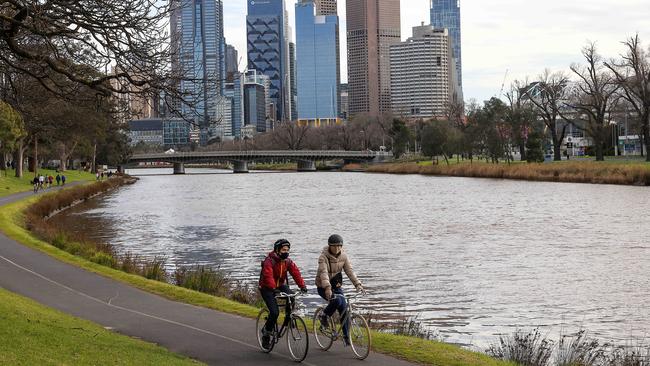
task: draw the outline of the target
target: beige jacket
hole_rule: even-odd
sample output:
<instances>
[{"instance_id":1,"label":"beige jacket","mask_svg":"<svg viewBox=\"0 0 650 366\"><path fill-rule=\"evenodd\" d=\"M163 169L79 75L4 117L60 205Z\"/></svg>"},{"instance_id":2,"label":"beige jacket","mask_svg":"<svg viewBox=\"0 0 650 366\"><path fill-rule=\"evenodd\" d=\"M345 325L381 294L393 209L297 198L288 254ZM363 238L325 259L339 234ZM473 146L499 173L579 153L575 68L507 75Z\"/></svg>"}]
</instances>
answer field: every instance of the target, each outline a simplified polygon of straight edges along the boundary
<instances>
[{"instance_id":1,"label":"beige jacket","mask_svg":"<svg viewBox=\"0 0 650 366\"><path fill-rule=\"evenodd\" d=\"M342 249L341 253L337 256L332 255L329 251L329 247L325 247L320 256L318 262L318 268L316 278L316 286L319 288L326 288L331 287L330 279L340 272L344 271L355 287L357 287L361 284L354 272L352 266L344 249Z\"/></svg>"}]
</instances>

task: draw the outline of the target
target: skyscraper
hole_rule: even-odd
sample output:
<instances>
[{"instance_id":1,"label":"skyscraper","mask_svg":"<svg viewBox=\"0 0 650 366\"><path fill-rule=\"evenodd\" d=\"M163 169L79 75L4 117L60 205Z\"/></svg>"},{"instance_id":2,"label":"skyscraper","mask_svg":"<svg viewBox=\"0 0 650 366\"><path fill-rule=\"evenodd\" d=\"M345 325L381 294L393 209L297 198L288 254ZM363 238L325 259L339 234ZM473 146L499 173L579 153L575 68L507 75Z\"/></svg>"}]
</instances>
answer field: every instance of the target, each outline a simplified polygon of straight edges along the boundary
<instances>
[{"instance_id":1,"label":"skyscraper","mask_svg":"<svg viewBox=\"0 0 650 366\"><path fill-rule=\"evenodd\" d=\"M238 53L234 46L230 45L226 45L226 82L231 83L233 82L234 76L238 71L238 66L239 60Z\"/></svg>"},{"instance_id":2,"label":"skyscraper","mask_svg":"<svg viewBox=\"0 0 650 366\"><path fill-rule=\"evenodd\" d=\"M271 81L270 95L271 101L275 107L276 114L272 118L278 120L289 120L291 112L289 45L289 36L288 23L284 0L266 0L262 1L248 1L247 29L248 59L248 70L255 70L269 77Z\"/></svg>"},{"instance_id":3,"label":"skyscraper","mask_svg":"<svg viewBox=\"0 0 650 366\"><path fill-rule=\"evenodd\" d=\"M297 101L297 93L298 95L297 86L297 77L296 54L296 44L292 42L289 43L290 55L290 84L291 92L290 90L291 100L291 120L293 121L297 120L298 116L297 112L298 108Z\"/></svg>"},{"instance_id":4,"label":"skyscraper","mask_svg":"<svg viewBox=\"0 0 650 366\"><path fill-rule=\"evenodd\" d=\"M313 0L301 0L296 6L297 73L298 87L298 120L303 124L322 125L324 120L327 125L336 123L340 113L340 72L339 49L339 19L337 15L318 15L316 4Z\"/></svg>"},{"instance_id":5,"label":"skyscraper","mask_svg":"<svg viewBox=\"0 0 650 366\"><path fill-rule=\"evenodd\" d=\"M458 95L457 91L458 87L455 76L456 72L448 29L437 29L430 25L424 25L413 28L413 36L406 41L390 46L391 84L391 96L392 112L396 115L411 118L421 118L444 117L449 103L457 101Z\"/></svg>"},{"instance_id":6,"label":"skyscraper","mask_svg":"<svg viewBox=\"0 0 650 366\"><path fill-rule=\"evenodd\" d=\"M378 116L382 113L390 111L390 73L389 56L390 44L400 43L400 0L348 0L346 4L347 14L348 69L349 99L350 116L361 113L367 113L372 116Z\"/></svg>"},{"instance_id":7,"label":"skyscraper","mask_svg":"<svg viewBox=\"0 0 650 366\"><path fill-rule=\"evenodd\" d=\"M207 144L209 128L218 119L216 109L218 101L217 97L222 95L225 82L225 40L223 34L223 7L222 0L173 0L174 6L170 21L171 31L171 39L176 51L172 61L172 68L182 76L179 87L184 96L186 103L180 103L180 111L183 119L195 121L201 132L201 144Z\"/></svg>"},{"instance_id":8,"label":"skyscraper","mask_svg":"<svg viewBox=\"0 0 650 366\"><path fill-rule=\"evenodd\" d=\"M462 90L462 58L461 35L461 25L460 0L431 0L431 25L437 28L445 28L449 29L449 33L452 40L452 47L454 55L457 72L458 84Z\"/></svg>"},{"instance_id":9,"label":"skyscraper","mask_svg":"<svg viewBox=\"0 0 650 366\"><path fill-rule=\"evenodd\" d=\"M336 15L338 14L337 9L337 0L314 0L316 7L317 12L316 15Z\"/></svg>"}]
</instances>

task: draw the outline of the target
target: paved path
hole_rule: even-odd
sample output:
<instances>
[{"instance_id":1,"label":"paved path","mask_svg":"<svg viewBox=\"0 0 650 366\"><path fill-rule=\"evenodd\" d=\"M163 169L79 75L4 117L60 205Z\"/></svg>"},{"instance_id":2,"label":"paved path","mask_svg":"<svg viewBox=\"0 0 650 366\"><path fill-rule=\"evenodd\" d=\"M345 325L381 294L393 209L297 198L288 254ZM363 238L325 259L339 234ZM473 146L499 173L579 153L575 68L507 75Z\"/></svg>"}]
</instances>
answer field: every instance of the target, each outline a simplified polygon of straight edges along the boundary
<instances>
[{"instance_id":1,"label":"paved path","mask_svg":"<svg viewBox=\"0 0 650 366\"><path fill-rule=\"evenodd\" d=\"M254 320L168 300L59 261L41 252L30 249L0 234L0 286L15 293L25 296L45 305L77 317L89 320L120 333L158 344L173 351L212 365L291 365L285 342L281 342L271 354L263 354L257 346ZM343 348L339 341L329 352L319 351L313 337L310 341L310 352L303 364L312 365L357 364L350 349ZM373 353L361 365L407 365L411 364L389 357ZM30 192L0 198L0 206L34 194Z\"/></svg>"}]
</instances>

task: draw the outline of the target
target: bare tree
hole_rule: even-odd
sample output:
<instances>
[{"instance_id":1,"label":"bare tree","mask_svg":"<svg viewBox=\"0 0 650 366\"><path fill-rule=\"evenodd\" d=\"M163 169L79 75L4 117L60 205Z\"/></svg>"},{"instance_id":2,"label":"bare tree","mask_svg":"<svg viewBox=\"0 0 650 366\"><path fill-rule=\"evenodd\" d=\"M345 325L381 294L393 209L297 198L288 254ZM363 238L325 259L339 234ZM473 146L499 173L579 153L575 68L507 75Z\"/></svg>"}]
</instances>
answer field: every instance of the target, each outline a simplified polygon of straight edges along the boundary
<instances>
[{"instance_id":1,"label":"bare tree","mask_svg":"<svg viewBox=\"0 0 650 366\"><path fill-rule=\"evenodd\" d=\"M532 104L526 93L529 83L526 81L522 82L518 81L514 81L511 85L510 90L505 94L508 101L508 109L505 120L510 128L510 134L513 144L517 146L520 152L521 161L526 161L526 144L529 131L536 118L536 114L531 105Z\"/></svg>"},{"instance_id":2,"label":"bare tree","mask_svg":"<svg viewBox=\"0 0 650 366\"><path fill-rule=\"evenodd\" d=\"M528 99L533 104L538 115L543 121L551 136L554 149L554 161L561 161L561 145L566 135L568 126L567 122L560 124L563 119L561 115L561 109L567 97L567 86L569 79L567 75L562 72L551 73L547 68L539 78L537 82L528 86L524 92Z\"/></svg>"},{"instance_id":3,"label":"bare tree","mask_svg":"<svg viewBox=\"0 0 650 366\"><path fill-rule=\"evenodd\" d=\"M612 60L609 62L605 62L605 66L613 73L617 82L621 85L622 96L625 100L633 109L636 113L641 123L641 128L642 144L645 144L646 149L646 161L650 162L650 154L647 154L650 143L650 56L642 47L638 33L623 43L626 49L626 53L621 56L621 60Z\"/></svg>"},{"instance_id":4,"label":"bare tree","mask_svg":"<svg viewBox=\"0 0 650 366\"><path fill-rule=\"evenodd\" d=\"M4 1L0 7L0 66L7 72L27 75L37 81L48 91L61 97L74 99L80 85L96 91L99 95L107 97L114 93L135 93L154 96L162 89L170 95L177 93L176 86L169 64L173 52L167 31L173 2L161 2L149 0L116 1L100 0L66 1L62 0L44 1L29 0L25 1ZM116 73L107 72L110 66L115 66Z\"/></svg>"},{"instance_id":5,"label":"bare tree","mask_svg":"<svg viewBox=\"0 0 650 366\"><path fill-rule=\"evenodd\" d=\"M272 133L273 138L277 144L290 150L298 150L302 149L308 132L311 128L307 125L301 125L291 122L282 122L276 126Z\"/></svg>"},{"instance_id":6,"label":"bare tree","mask_svg":"<svg viewBox=\"0 0 650 366\"><path fill-rule=\"evenodd\" d=\"M572 95L567 105L575 111L575 120L583 123L575 124L585 131L594 141L596 152L596 161L604 161L604 145L611 133L615 110L620 100L618 93L620 86L614 74L607 69L597 51L595 43L591 43L583 48L582 53L587 63L586 65L573 64L570 68L579 79L572 90Z\"/></svg>"}]
</instances>

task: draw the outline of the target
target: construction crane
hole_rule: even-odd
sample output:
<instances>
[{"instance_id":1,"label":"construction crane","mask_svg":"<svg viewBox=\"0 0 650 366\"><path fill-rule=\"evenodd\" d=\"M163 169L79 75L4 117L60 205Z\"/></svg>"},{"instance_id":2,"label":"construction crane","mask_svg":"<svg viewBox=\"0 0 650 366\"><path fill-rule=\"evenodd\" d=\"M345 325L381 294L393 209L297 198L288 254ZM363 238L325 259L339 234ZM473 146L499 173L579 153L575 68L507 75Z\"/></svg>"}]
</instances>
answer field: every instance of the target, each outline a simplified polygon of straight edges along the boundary
<instances>
[{"instance_id":1,"label":"construction crane","mask_svg":"<svg viewBox=\"0 0 650 366\"><path fill-rule=\"evenodd\" d=\"M505 73L501 87L500 91L498 95L499 100L503 94L504 89L506 80L509 72L509 69L506 69Z\"/></svg>"}]
</instances>

